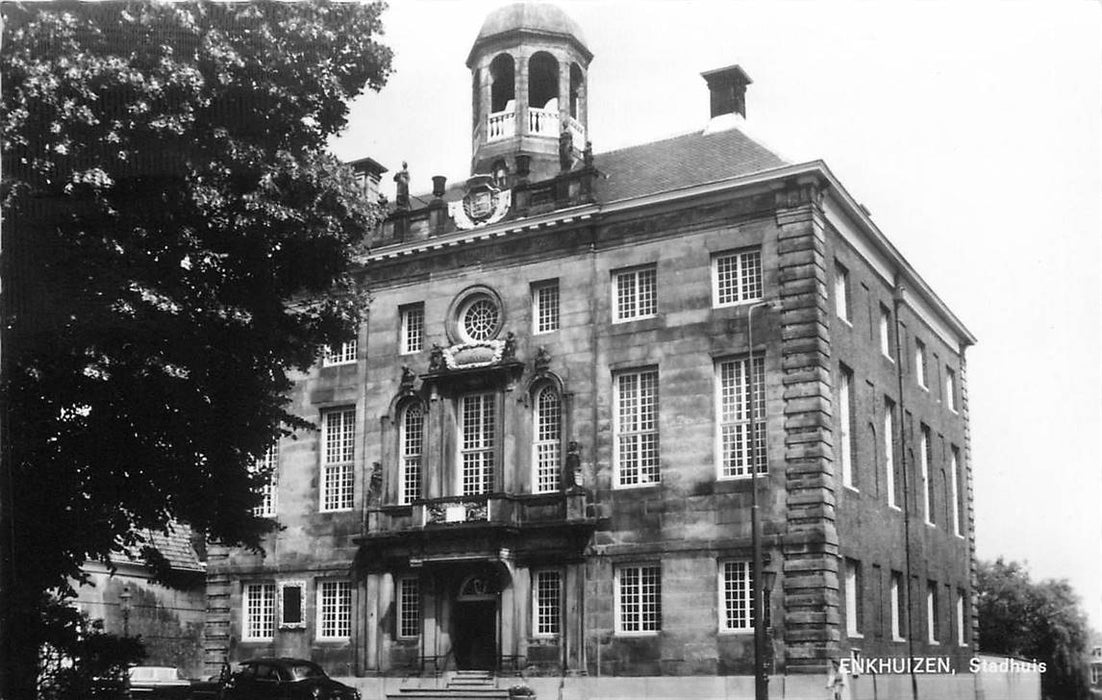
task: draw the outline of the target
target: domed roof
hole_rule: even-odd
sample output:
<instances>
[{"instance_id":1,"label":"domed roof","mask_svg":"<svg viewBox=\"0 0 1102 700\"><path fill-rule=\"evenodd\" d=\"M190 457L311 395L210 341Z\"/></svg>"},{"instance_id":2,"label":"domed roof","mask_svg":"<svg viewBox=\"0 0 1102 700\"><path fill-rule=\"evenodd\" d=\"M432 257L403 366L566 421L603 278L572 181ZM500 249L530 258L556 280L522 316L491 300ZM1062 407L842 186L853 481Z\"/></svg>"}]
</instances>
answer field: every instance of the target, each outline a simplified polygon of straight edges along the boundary
<instances>
[{"instance_id":1,"label":"domed roof","mask_svg":"<svg viewBox=\"0 0 1102 700\"><path fill-rule=\"evenodd\" d=\"M588 48L581 27L561 9L554 5L536 2L519 2L496 9L488 15L474 43L475 46L492 37L520 30L525 30L545 34L561 35L571 37L588 52Z\"/></svg>"}]
</instances>

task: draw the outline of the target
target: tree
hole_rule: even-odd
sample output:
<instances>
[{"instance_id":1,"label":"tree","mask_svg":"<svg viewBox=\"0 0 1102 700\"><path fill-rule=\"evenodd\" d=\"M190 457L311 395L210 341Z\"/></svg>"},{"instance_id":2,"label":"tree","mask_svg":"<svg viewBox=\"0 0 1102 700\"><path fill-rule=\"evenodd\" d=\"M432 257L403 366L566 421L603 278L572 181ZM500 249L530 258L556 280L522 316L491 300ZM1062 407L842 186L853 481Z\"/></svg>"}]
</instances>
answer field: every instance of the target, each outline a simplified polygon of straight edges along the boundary
<instances>
[{"instance_id":1,"label":"tree","mask_svg":"<svg viewBox=\"0 0 1102 700\"><path fill-rule=\"evenodd\" d=\"M249 469L279 434L312 427L285 410L289 371L312 365L322 346L352 338L367 301L355 273L356 248L379 219L377 203L367 202L350 169L324 150L327 140L346 125L348 101L366 88L380 89L390 72L391 51L380 43L380 3L125 3L3 4L4 53L2 67L3 334L0 359L0 487L0 544L3 550L0 668L9 670L4 698L32 697L34 656L44 634L38 621L43 591L67 591L85 561L143 547L142 531L161 531L177 519L225 543L256 547L271 524L250 514L266 475Z\"/></svg>"},{"instance_id":2,"label":"tree","mask_svg":"<svg viewBox=\"0 0 1102 700\"><path fill-rule=\"evenodd\" d=\"M1008 655L1046 663L1046 669L1041 678L1044 697L1068 700L1088 697L1088 661L1089 629L1077 595L1066 580L1046 580L1036 583L1031 580L1027 568L1016 562L1005 563L1001 557L993 563L979 562L977 592L978 600L979 642L981 651Z\"/></svg>"}]
</instances>

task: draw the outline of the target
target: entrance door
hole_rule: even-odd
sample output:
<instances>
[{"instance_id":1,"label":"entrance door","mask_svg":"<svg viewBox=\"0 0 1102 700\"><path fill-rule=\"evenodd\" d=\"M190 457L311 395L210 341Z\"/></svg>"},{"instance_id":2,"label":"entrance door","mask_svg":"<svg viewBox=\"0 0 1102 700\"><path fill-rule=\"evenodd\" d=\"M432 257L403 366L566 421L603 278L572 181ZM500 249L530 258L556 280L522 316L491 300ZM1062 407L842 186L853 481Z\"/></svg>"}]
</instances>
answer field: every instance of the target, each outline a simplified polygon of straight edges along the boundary
<instances>
[{"instance_id":1,"label":"entrance door","mask_svg":"<svg viewBox=\"0 0 1102 700\"><path fill-rule=\"evenodd\" d=\"M455 607L453 636L456 664L459 669L495 670L497 648L496 629L496 600L484 600L482 601L458 601Z\"/></svg>"}]
</instances>

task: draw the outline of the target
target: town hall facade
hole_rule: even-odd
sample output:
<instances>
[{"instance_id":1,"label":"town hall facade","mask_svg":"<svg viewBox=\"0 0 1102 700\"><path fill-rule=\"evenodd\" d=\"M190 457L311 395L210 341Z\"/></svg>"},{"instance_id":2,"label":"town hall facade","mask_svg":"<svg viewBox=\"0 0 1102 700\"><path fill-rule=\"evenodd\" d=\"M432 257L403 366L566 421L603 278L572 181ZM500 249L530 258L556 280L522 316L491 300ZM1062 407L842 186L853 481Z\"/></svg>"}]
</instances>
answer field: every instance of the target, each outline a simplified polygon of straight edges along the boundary
<instances>
[{"instance_id":1,"label":"town hall facade","mask_svg":"<svg viewBox=\"0 0 1102 700\"><path fill-rule=\"evenodd\" d=\"M975 648L973 607L974 557L966 350L976 340L891 243L823 162L787 163L741 129L751 79L739 65L705 72L700 91L710 90L711 118L706 129L611 152L593 153L588 132L590 51L580 27L554 6L527 3L504 7L489 15L466 60L472 76L472 177L417 189L403 165L388 215L362 258L372 303L360 334L296 379L293 410L318 427L272 446L273 480L261 511L283 526L266 541L265 556L212 546L208 553L207 666L259 656L305 656L380 693L466 668L535 679L651 679L653 694L670 696L660 683L701 679L707 688L742 688L754 669L750 489L761 507L767 665L774 689L786 678L820 678L840 657L942 655L964 669ZM384 168L368 157L356 163L368 196L377 196Z\"/></svg>"}]
</instances>

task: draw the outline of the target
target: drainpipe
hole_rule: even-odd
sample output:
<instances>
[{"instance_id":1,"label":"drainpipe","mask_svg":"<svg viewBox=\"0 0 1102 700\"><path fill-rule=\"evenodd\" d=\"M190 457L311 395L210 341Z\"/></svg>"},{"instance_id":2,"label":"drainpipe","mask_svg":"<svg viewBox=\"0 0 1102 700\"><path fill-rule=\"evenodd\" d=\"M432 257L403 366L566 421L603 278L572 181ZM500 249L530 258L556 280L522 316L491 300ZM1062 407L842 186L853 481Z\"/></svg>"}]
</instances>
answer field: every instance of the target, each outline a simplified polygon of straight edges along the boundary
<instances>
[{"instance_id":1,"label":"drainpipe","mask_svg":"<svg viewBox=\"0 0 1102 700\"><path fill-rule=\"evenodd\" d=\"M897 272L895 287L893 291L893 307L895 334L896 374L899 405L899 416L898 427L900 450L900 462L902 466L902 479L904 507L903 512L904 523L905 575L905 584L903 593L907 612L907 637L908 657L914 659L914 632L911 593L912 567L910 523L911 511L909 500L910 493L906 443L906 429L904 425L905 407L903 369L904 358L902 354L900 335L900 311L904 304L903 296L906 288L899 282ZM918 700L917 678L913 664L908 664L913 700Z\"/></svg>"}]
</instances>

